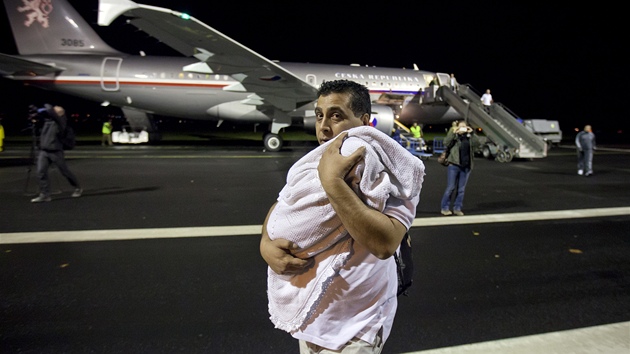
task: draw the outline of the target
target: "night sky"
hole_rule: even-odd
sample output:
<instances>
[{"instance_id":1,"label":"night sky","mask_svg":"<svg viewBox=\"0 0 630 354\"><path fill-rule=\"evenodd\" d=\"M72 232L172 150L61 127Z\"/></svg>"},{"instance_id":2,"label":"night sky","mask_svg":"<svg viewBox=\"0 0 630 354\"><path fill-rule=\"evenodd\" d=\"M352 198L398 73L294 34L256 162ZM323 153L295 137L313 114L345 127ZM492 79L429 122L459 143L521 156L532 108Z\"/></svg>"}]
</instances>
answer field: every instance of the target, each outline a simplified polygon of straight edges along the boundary
<instances>
[{"instance_id":1,"label":"night sky","mask_svg":"<svg viewBox=\"0 0 630 354\"><path fill-rule=\"evenodd\" d=\"M407 1L371 3L364 1L350 5L343 1L239 1L147 0L141 3L169 8L188 13L263 56L271 60L336 64L357 64L381 67L412 68L414 63L421 69L455 74L459 82L470 84L479 93L491 88L495 102L500 102L523 119L538 118L558 120L564 133L591 123L596 132L630 131L630 116L624 108L625 67L621 65L626 56L627 31L625 13L619 5L609 5L605 2L573 4L495 1ZM144 50L148 55L175 54L142 33L133 33L135 28L118 21L109 27L97 27L96 22L98 2L94 0L69 0L113 48L132 53ZM5 13L3 12L1 53L16 54ZM19 87L2 78L0 85L10 88L11 93L3 96L3 106L12 105Z\"/></svg>"}]
</instances>

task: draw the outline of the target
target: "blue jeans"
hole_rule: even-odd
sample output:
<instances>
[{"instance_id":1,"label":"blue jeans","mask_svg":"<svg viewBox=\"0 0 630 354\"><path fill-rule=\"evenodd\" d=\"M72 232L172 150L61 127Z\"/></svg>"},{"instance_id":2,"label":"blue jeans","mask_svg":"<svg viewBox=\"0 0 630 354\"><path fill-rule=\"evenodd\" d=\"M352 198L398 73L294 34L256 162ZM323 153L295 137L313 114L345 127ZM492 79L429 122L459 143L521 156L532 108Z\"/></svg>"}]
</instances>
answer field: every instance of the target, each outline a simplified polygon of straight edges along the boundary
<instances>
[{"instance_id":1,"label":"blue jeans","mask_svg":"<svg viewBox=\"0 0 630 354\"><path fill-rule=\"evenodd\" d=\"M441 210L450 210L451 197L456 188L457 188L455 200L453 206L454 211L462 211L466 184L470 174L471 170L470 168L462 168L458 165L450 164L447 168L447 186L441 201Z\"/></svg>"}]
</instances>

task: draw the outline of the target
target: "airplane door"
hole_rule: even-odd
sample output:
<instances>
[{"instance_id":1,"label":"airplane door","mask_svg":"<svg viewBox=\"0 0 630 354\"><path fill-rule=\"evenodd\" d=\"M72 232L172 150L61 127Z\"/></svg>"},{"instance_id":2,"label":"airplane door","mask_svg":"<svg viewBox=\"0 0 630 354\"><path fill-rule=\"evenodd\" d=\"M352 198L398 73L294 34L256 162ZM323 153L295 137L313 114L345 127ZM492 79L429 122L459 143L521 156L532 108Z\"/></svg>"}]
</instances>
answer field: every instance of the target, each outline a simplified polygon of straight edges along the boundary
<instances>
[{"instance_id":1,"label":"airplane door","mask_svg":"<svg viewBox=\"0 0 630 354\"><path fill-rule=\"evenodd\" d=\"M306 82L313 86L316 86L316 76L312 74L307 74L306 77Z\"/></svg>"},{"instance_id":2,"label":"airplane door","mask_svg":"<svg viewBox=\"0 0 630 354\"><path fill-rule=\"evenodd\" d=\"M450 75L445 73L437 73L438 81L439 81L439 85L442 86L447 85L445 86L450 86Z\"/></svg>"},{"instance_id":3,"label":"airplane door","mask_svg":"<svg viewBox=\"0 0 630 354\"><path fill-rule=\"evenodd\" d=\"M122 58L107 57L103 59L101 70L101 86L102 90L107 91L118 91L120 87L119 84L119 73L122 62Z\"/></svg>"}]
</instances>

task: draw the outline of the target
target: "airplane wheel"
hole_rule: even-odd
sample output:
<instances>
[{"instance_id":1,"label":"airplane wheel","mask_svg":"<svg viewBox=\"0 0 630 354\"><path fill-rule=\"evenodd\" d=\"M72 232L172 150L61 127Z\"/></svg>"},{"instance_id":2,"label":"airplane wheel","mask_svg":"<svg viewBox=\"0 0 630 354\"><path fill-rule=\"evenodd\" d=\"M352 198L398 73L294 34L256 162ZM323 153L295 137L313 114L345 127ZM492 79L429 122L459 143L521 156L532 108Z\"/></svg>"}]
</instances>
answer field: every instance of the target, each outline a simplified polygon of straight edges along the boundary
<instances>
[{"instance_id":1,"label":"airplane wheel","mask_svg":"<svg viewBox=\"0 0 630 354\"><path fill-rule=\"evenodd\" d=\"M510 162L512 161L514 156L512 152L508 151L506 151L505 154L506 154L505 158L505 162Z\"/></svg>"},{"instance_id":2,"label":"airplane wheel","mask_svg":"<svg viewBox=\"0 0 630 354\"><path fill-rule=\"evenodd\" d=\"M504 151L498 151L496 156L495 160L502 163L507 162L507 155L509 154Z\"/></svg>"},{"instance_id":3,"label":"airplane wheel","mask_svg":"<svg viewBox=\"0 0 630 354\"><path fill-rule=\"evenodd\" d=\"M271 152L275 152L280 151L283 145L283 141L281 137L277 134L271 133L269 133L264 136L264 145L266 150Z\"/></svg>"}]
</instances>

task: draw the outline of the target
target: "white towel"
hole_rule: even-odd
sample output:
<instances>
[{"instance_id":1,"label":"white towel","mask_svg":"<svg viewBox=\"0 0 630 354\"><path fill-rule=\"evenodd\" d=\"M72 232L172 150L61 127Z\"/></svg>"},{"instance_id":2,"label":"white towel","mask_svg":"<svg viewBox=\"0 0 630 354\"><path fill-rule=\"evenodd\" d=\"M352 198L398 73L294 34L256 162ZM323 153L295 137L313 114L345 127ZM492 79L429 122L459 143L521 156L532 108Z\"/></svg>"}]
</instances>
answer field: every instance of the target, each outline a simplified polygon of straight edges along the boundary
<instances>
[{"instance_id":1,"label":"white towel","mask_svg":"<svg viewBox=\"0 0 630 354\"><path fill-rule=\"evenodd\" d=\"M281 190L277 203L268 220L267 231L271 239L283 238L294 242L300 247L295 255L301 258L316 257L316 267L298 275L279 275L268 268L268 291L270 319L277 328L290 332L296 331L309 319L330 282L344 264L350 255L352 240L328 200L319 179L317 168L323 152L332 141L321 145L296 162L288 172L286 186ZM362 146L366 147L364 158L348 176L346 180L365 204L379 211L384 210L388 198L409 199L420 193L424 176L424 163L387 135L372 127L362 126L348 130L348 135L341 148L341 155L348 156Z\"/></svg>"}]
</instances>

